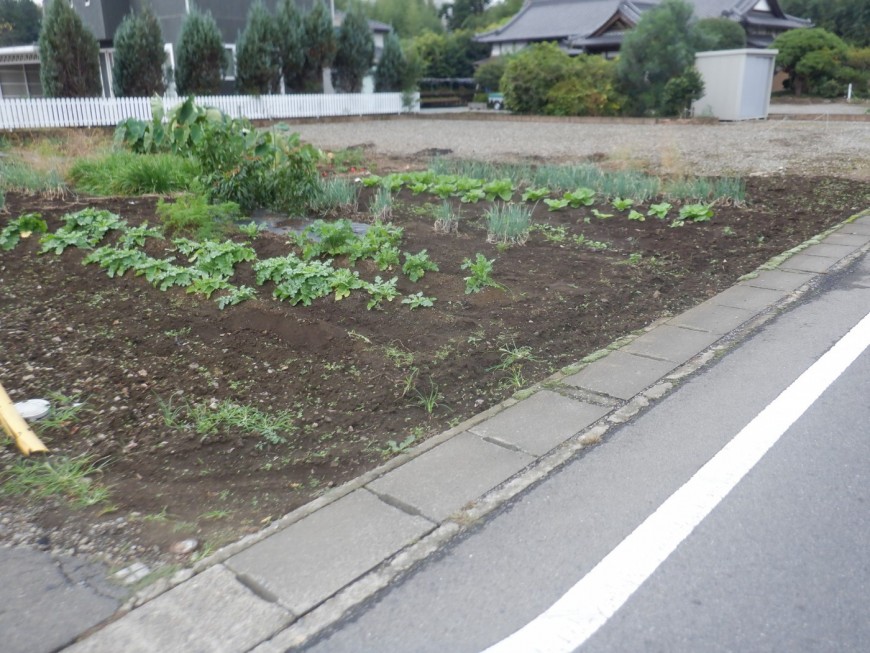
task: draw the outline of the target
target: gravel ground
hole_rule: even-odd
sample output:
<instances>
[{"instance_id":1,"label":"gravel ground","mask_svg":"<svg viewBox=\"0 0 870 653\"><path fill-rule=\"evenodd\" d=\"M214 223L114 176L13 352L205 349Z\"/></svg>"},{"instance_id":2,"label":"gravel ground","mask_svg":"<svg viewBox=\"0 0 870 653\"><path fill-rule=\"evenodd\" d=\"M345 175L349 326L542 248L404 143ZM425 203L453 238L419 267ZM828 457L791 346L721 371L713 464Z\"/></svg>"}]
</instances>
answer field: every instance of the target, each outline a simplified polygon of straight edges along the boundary
<instances>
[{"instance_id":1,"label":"gravel ground","mask_svg":"<svg viewBox=\"0 0 870 653\"><path fill-rule=\"evenodd\" d=\"M549 119L531 120L497 116L490 119L465 119L454 114L431 118L409 117L391 119L314 123L294 125L304 140L325 149L340 149L363 145L371 148L375 154L388 157L426 156L430 150L449 150L450 156L483 160L527 160L563 163L587 160L606 161L610 164L645 167L666 174L693 173L703 175L767 175L781 173L813 175L820 174L844 176L870 181L870 122L798 121L776 119L735 123L712 123L577 122Z\"/></svg>"}]
</instances>

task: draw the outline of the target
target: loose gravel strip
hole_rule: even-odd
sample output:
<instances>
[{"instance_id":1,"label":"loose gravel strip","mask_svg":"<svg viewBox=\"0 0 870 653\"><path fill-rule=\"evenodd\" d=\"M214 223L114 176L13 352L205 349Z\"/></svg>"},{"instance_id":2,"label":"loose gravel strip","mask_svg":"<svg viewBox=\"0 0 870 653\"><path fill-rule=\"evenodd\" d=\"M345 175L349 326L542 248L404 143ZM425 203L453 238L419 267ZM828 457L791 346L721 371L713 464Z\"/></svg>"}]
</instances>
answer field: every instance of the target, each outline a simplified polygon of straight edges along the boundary
<instances>
[{"instance_id":1,"label":"loose gravel strip","mask_svg":"<svg viewBox=\"0 0 870 653\"><path fill-rule=\"evenodd\" d=\"M341 149L365 145L378 155L390 157L430 156L432 150L448 150L451 157L485 160L528 160L551 163L565 163L586 160L606 160L609 164L645 167L666 174L692 173L702 175L770 175L774 174L831 175L870 180L870 122L798 121L778 119L732 123L718 123L631 121L580 121L488 115L475 119L458 114L440 114L436 117L404 117L293 125L304 140L325 149Z\"/></svg>"}]
</instances>

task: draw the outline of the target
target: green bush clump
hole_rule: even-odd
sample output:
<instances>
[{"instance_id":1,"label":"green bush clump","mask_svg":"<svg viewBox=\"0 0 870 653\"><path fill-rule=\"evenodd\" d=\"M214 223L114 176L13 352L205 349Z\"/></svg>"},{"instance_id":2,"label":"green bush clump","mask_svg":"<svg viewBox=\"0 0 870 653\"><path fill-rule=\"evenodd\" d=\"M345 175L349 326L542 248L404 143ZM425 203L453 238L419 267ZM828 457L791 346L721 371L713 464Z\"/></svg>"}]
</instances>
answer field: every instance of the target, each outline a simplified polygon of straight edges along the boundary
<instances>
[{"instance_id":1,"label":"green bush clump","mask_svg":"<svg viewBox=\"0 0 870 653\"><path fill-rule=\"evenodd\" d=\"M80 159L74 164L69 173L69 179L78 190L89 194L102 196L123 195L129 196L153 193L162 194L190 190L191 184L200 174L200 166L194 159L166 153L162 154L147 155L128 152L114 152L101 158L93 159Z\"/></svg>"},{"instance_id":2,"label":"green bush clump","mask_svg":"<svg viewBox=\"0 0 870 653\"><path fill-rule=\"evenodd\" d=\"M171 232L196 234L201 239L207 238L219 232L227 225L241 216L241 212L238 204L231 202L209 204L206 198L197 194L186 194L178 197L174 203L165 202L162 198L158 202L156 211L167 230Z\"/></svg>"},{"instance_id":3,"label":"green bush clump","mask_svg":"<svg viewBox=\"0 0 870 653\"><path fill-rule=\"evenodd\" d=\"M290 212L301 211L317 190L316 164L320 154L316 147L301 144L298 133L291 133L285 125L277 125L263 131L255 129L246 119L233 119L216 109L197 106L191 97L165 115L159 102L152 107L153 121L147 122L131 118L119 125L115 134L115 142L139 153L169 152L197 160L201 169L196 179L202 188L207 189L209 200L215 202L235 201L245 212L261 207Z\"/></svg>"},{"instance_id":4,"label":"green bush clump","mask_svg":"<svg viewBox=\"0 0 870 653\"><path fill-rule=\"evenodd\" d=\"M554 115L578 115L591 116L614 115L619 112L624 100L616 88L616 63L599 57L583 55L572 58L553 43L543 43L528 47L510 59L500 80L507 107L515 112Z\"/></svg>"}]
</instances>

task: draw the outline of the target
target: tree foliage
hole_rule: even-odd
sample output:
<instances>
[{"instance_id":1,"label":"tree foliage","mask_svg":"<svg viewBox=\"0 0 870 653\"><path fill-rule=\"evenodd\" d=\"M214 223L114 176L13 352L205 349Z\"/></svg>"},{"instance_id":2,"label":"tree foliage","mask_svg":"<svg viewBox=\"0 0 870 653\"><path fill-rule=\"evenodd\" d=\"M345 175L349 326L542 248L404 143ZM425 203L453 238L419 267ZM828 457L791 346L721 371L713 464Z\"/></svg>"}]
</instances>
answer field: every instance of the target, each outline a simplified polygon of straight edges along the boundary
<instances>
[{"instance_id":1,"label":"tree foliage","mask_svg":"<svg viewBox=\"0 0 870 653\"><path fill-rule=\"evenodd\" d=\"M746 34L743 28L739 23L723 17L700 19L694 26L695 47L699 51L705 51L735 49L741 49L746 47Z\"/></svg>"},{"instance_id":2,"label":"tree foliage","mask_svg":"<svg viewBox=\"0 0 870 653\"><path fill-rule=\"evenodd\" d=\"M467 29L472 18L482 15L485 10L489 0L454 0L452 4L445 4L442 8L441 12L447 19L447 24L450 30Z\"/></svg>"},{"instance_id":3,"label":"tree foliage","mask_svg":"<svg viewBox=\"0 0 870 653\"><path fill-rule=\"evenodd\" d=\"M373 4L366 3L365 7L368 17L391 25L400 38L410 38L420 34L427 30L434 32L443 32L443 26L433 3L429 0L374 0Z\"/></svg>"},{"instance_id":4,"label":"tree foliage","mask_svg":"<svg viewBox=\"0 0 870 653\"><path fill-rule=\"evenodd\" d=\"M42 13L39 7L31 0L0 0L0 47L32 44L38 42L42 18Z\"/></svg>"},{"instance_id":5,"label":"tree foliage","mask_svg":"<svg viewBox=\"0 0 870 653\"><path fill-rule=\"evenodd\" d=\"M788 85L797 96L806 93L828 95L833 91L833 96L840 93L834 88L838 86L837 80L848 73L843 68L846 58L848 47L844 41L834 34L822 28L792 30L784 33L776 38L771 47L778 50L777 63L789 76Z\"/></svg>"},{"instance_id":6,"label":"tree foliage","mask_svg":"<svg viewBox=\"0 0 870 653\"><path fill-rule=\"evenodd\" d=\"M683 76L693 66L697 38L692 29L693 7L684 0L664 0L660 5L643 14L635 28L626 33L622 46L617 68L620 85L627 98L627 111L633 115L664 114L669 110L665 97L665 87L671 79Z\"/></svg>"},{"instance_id":7,"label":"tree foliage","mask_svg":"<svg viewBox=\"0 0 870 653\"><path fill-rule=\"evenodd\" d=\"M113 39L115 50L113 65L113 89L116 96L149 97L155 94L162 95L165 89L163 68L166 58L163 39L159 23L150 6L146 5L143 11L129 14L125 17L116 31Z\"/></svg>"},{"instance_id":8,"label":"tree foliage","mask_svg":"<svg viewBox=\"0 0 870 653\"><path fill-rule=\"evenodd\" d=\"M421 73L423 77L436 78L471 78L474 74L474 63L488 55L489 45L473 42L473 32L466 30L459 30L449 34L429 32L425 32L412 41L409 49L413 55L420 60L422 68Z\"/></svg>"},{"instance_id":9,"label":"tree foliage","mask_svg":"<svg viewBox=\"0 0 870 653\"><path fill-rule=\"evenodd\" d=\"M239 91L244 94L262 95L277 92L279 88L282 71L281 53L282 49L277 24L261 0L257 0L250 7L245 28L239 35L236 42L236 83Z\"/></svg>"},{"instance_id":10,"label":"tree foliage","mask_svg":"<svg viewBox=\"0 0 870 653\"><path fill-rule=\"evenodd\" d=\"M47 7L39 39L40 65L40 76L44 94L48 97L89 97L101 95L101 87L99 63L99 46L91 32L83 24L81 19L65 0L51 0Z\"/></svg>"},{"instance_id":11,"label":"tree foliage","mask_svg":"<svg viewBox=\"0 0 870 653\"><path fill-rule=\"evenodd\" d=\"M382 54L375 73L375 91L380 92L397 92L408 88L407 80L408 63L404 54L398 37L394 32L390 32L385 38Z\"/></svg>"},{"instance_id":12,"label":"tree foliage","mask_svg":"<svg viewBox=\"0 0 870 653\"><path fill-rule=\"evenodd\" d=\"M330 11L322 0L318 0L314 6L305 16L303 21L304 27L303 47L305 55L304 73L306 86L311 90L322 90L322 70L332 65L337 51L337 43Z\"/></svg>"},{"instance_id":13,"label":"tree foliage","mask_svg":"<svg viewBox=\"0 0 870 653\"><path fill-rule=\"evenodd\" d=\"M504 94L506 106L517 113L560 115L612 115L618 112L622 100L616 88L616 78L615 63L601 57L585 55L570 57L554 43L540 43L528 47L510 57L501 80L501 90Z\"/></svg>"},{"instance_id":14,"label":"tree foliage","mask_svg":"<svg viewBox=\"0 0 870 653\"><path fill-rule=\"evenodd\" d=\"M335 72L338 88L343 91L356 93L361 91L363 79L368 73L372 66L374 58L374 40L366 18L360 5L356 4L347 12L339 30L337 40L337 50L335 60Z\"/></svg>"},{"instance_id":15,"label":"tree foliage","mask_svg":"<svg viewBox=\"0 0 870 653\"><path fill-rule=\"evenodd\" d=\"M278 7L276 21L278 28L278 33L281 63L281 73L287 90L301 90L302 86L301 77L304 68L305 54L303 47L304 30L302 14L298 10L295 0L282 0Z\"/></svg>"},{"instance_id":16,"label":"tree foliage","mask_svg":"<svg viewBox=\"0 0 870 653\"><path fill-rule=\"evenodd\" d=\"M846 41L856 46L870 46L870 4L865 0L781 0L780 4L785 11L792 15L812 20L815 26L823 28L839 36Z\"/></svg>"},{"instance_id":17,"label":"tree foliage","mask_svg":"<svg viewBox=\"0 0 870 653\"><path fill-rule=\"evenodd\" d=\"M482 89L491 92L498 92L500 89L500 84L508 63L511 59L511 55L503 55L491 59L483 63L476 68L474 76L475 84Z\"/></svg>"},{"instance_id":18,"label":"tree foliage","mask_svg":"<svg viewBox=\"0 0 870 653\"><path fill-rule=\"evenodd\" d=\"M178 47L177 65L175 76L177 90L180 95L213 95L219 92L227 60L220 31L211 13L192 8L182 24Z\"/></svg>"}]
</instances>

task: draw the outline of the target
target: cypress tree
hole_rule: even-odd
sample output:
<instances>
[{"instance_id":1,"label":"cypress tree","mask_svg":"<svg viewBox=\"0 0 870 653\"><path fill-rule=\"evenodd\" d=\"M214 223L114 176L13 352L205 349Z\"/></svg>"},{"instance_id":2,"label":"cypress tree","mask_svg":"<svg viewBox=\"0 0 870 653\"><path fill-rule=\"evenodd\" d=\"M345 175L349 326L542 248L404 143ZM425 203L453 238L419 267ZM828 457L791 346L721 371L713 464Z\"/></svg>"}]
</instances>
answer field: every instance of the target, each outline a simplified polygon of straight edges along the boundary
<instances>
[{"instance_id":1,"label":"cypress tree","mask_svg":"<svg viewBox=\"0 0 870 653\"><path fill-rule=\"evenodd\" d=\"M219 92L227 60L221 34L215 21L210 12L203 13L194 8L183 22L179 39L177 65L175 76L177 91L180 95L213 95Z\"/></svg>"},{"instance_id":2,"label":"cypress tree","mask_svg":"<svg viewBox=\"0 0 870 653\"><path fill-rule=\"evenodd\" d=\"M303 47L305 55L305 62L304 73L306 85L313 89L322 91L322 70L332 65L336 54L336 40L330 12L322 1L318 1L311 10L304 17L304 34Z\"/></svg>"},{"instance_id":3,"label":"cypress tree","mask_svg":"<svg viewBox=\"0 0 870 653\"><path fill-rule=\"evenodd\" d=\"M382 54L375 73L375 91L380 92L396 92L404 90L404 86L407 64L398 36L392 30L385 38Z\"/></svg>"},{"instance_id":4,"label":"cypress tree","mask_svg":"<svg viewBox=\"0 0 870 653\"><path fill-rule=\"evenodd\" d=\"M114 36L113 90L116 96L149 97L155 94L161 95L165 90L163 67L166 57L162 35L159 23L150 6L146 5L143 11L125 16Z\"/></svg>"},{"instance_id":5,"label":"cypress tree","mask_svg":"<svg viewBox=\"0 0 870 653\"><path fill-rule=\"evenodd\" d=\"M101 87L99 61L99 46L93 35L84 25L78 15L65 0L51 0L45 11L43 26L39 39L40 65L40 77L45 97L92 97L101 95Z\"/></svg>"},{"instance_id":6,"label":"cypress tree","mask_svg":"<svg viewBox=\"0 0 870 653\"><path fill-rule=\"evenodd\" d=\"M304 29L302 16L297 8L295 0L282 0L277 12L277 19L281 64L281 72L287 90L302 90L301 76L304 68L305 58L303 47Z\"/></svg>"},{"instance_id":7,"label":"cypress tree","mask_svg":"<svg viewBox=\"0 0 870 653\"><path fill-rule=\"evenodd\" d=\"M245 29L239 35L236 42L236 81L238 89L241 93L258 95L272 93L278 90L281 74L281 63L279 41L276 24L261 0L257 0L250 8Z\"/></svg>"},{"instance_id":8,"label":"cypress tree","mask_svg":"<svg viewBox=\"0 0 870 653\"><path fill-rule=\"evenodd\" d=\"M374 40L366 18L359 4L354 4L346 14L338 33L335 62L336 74L339 89L345 92L357 93L361 91L363 79L369 71L372 65L374 57Z\"/></svg>"}]
</instances>

